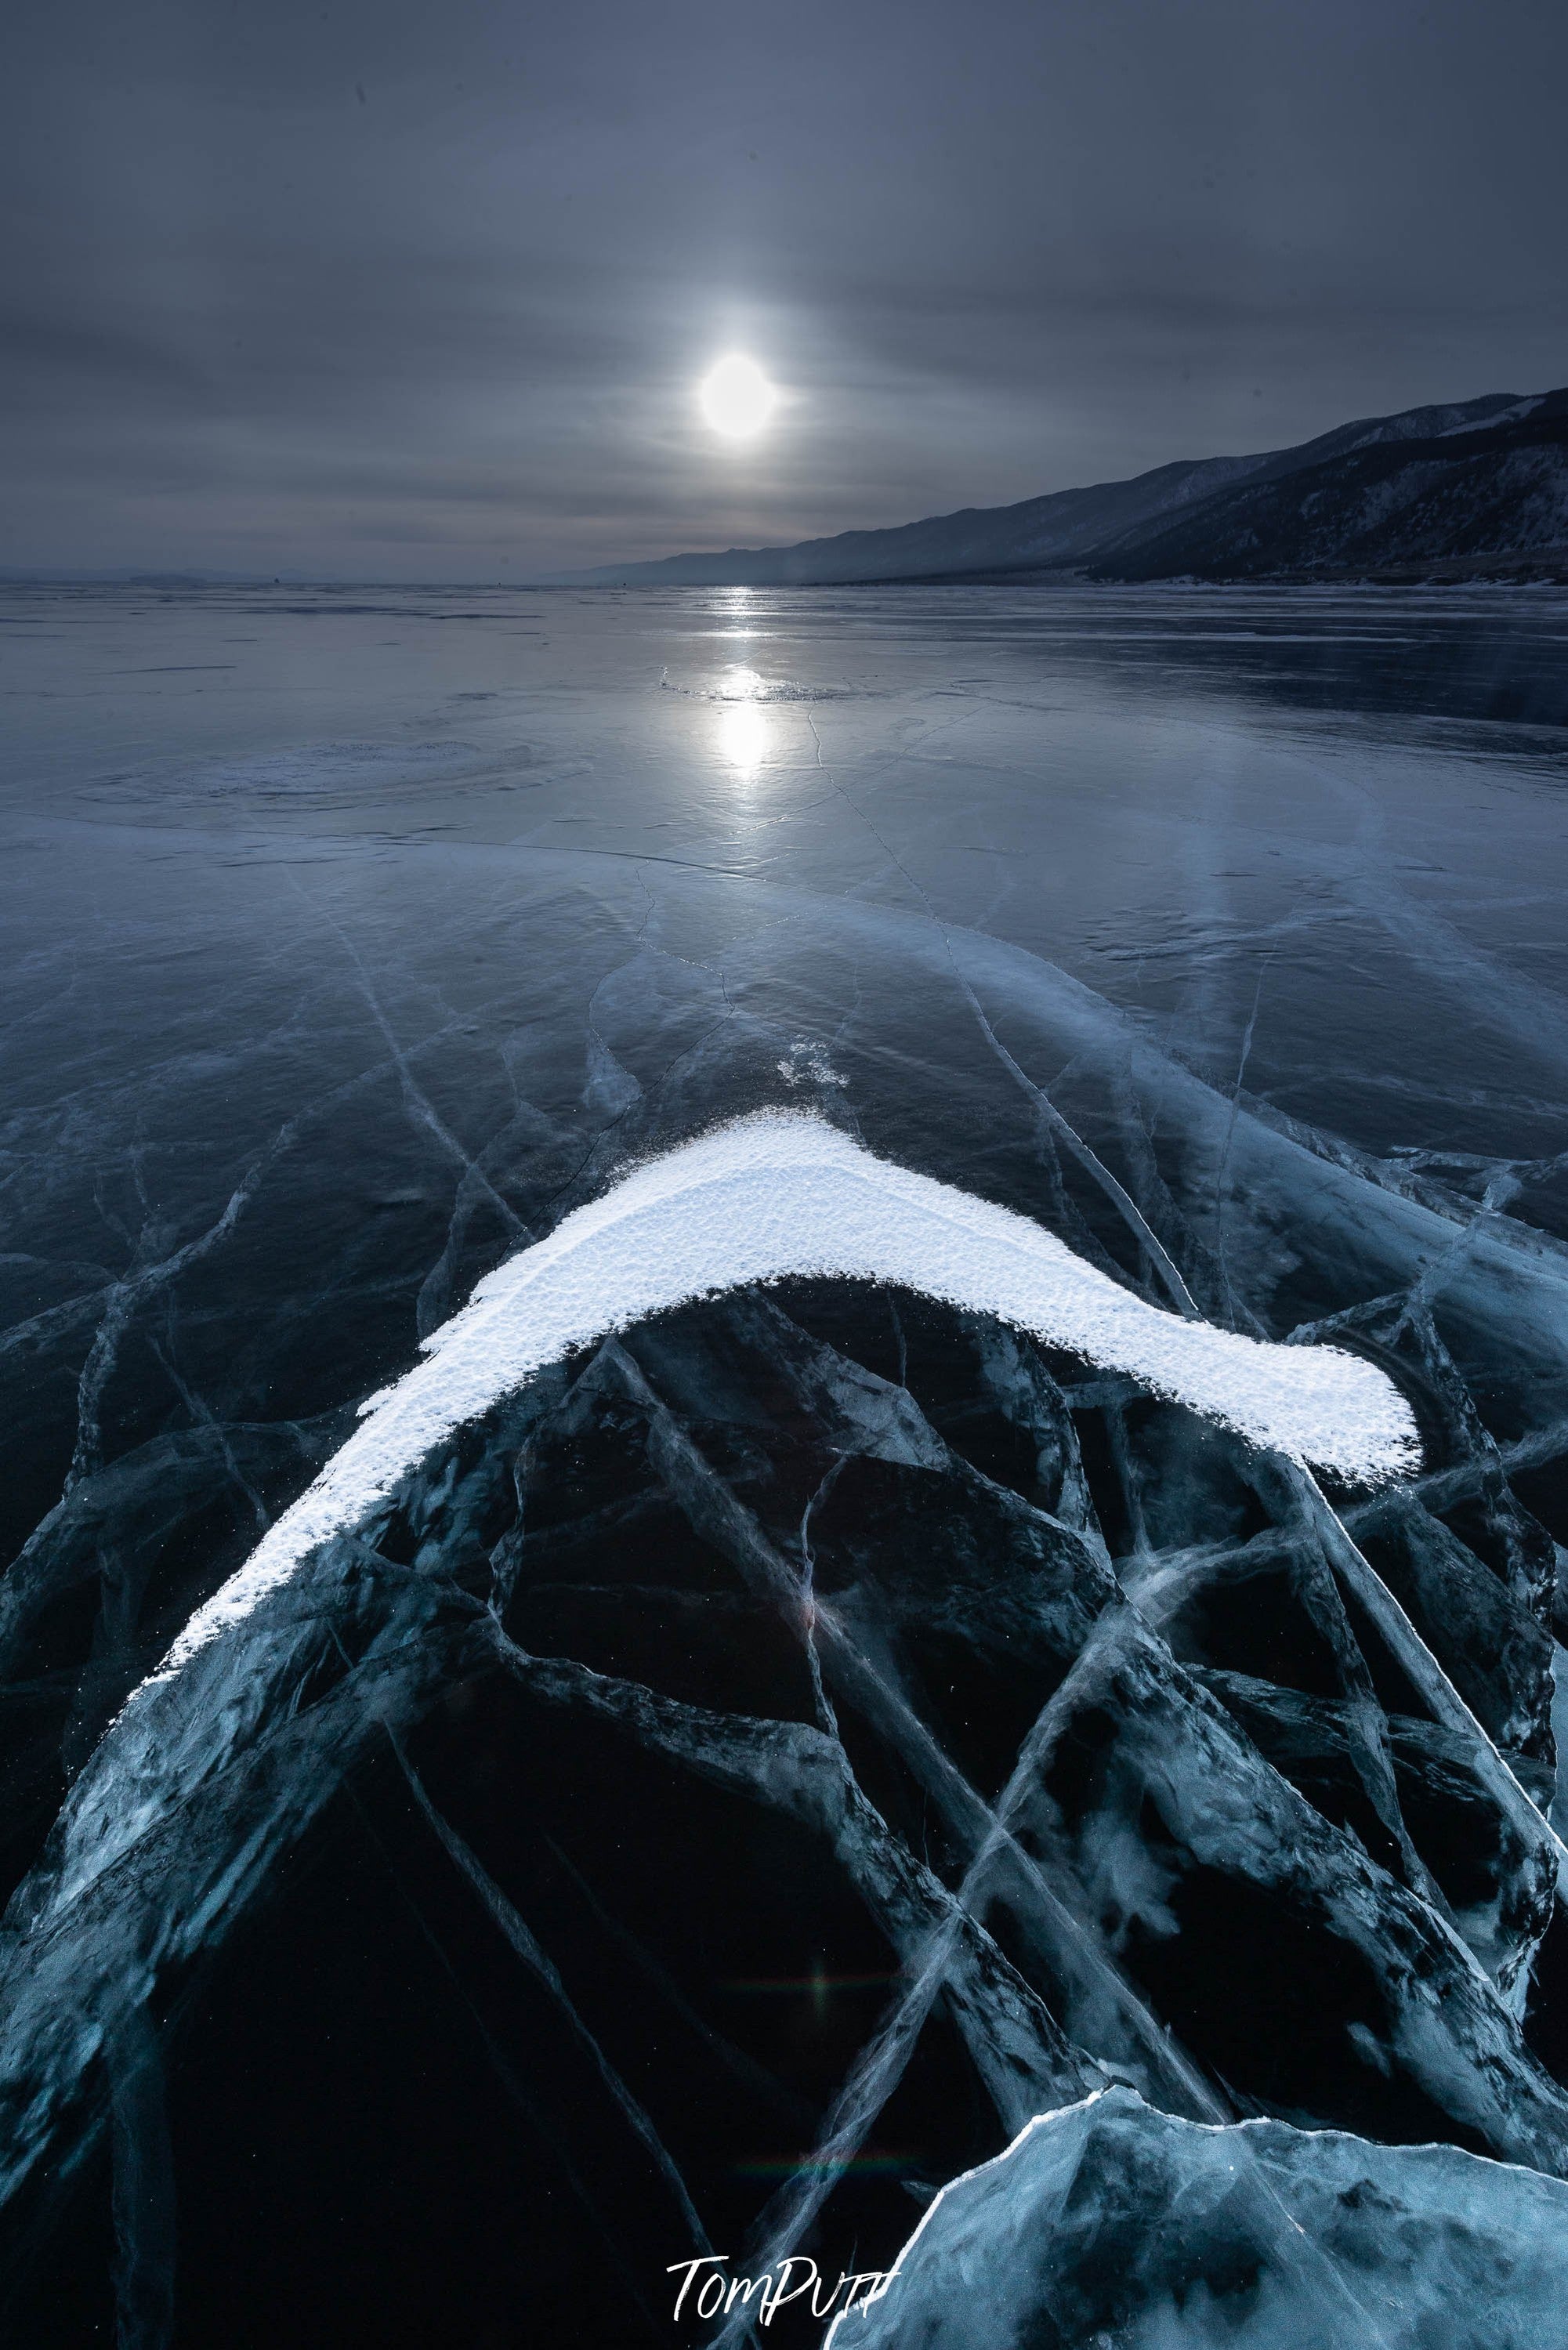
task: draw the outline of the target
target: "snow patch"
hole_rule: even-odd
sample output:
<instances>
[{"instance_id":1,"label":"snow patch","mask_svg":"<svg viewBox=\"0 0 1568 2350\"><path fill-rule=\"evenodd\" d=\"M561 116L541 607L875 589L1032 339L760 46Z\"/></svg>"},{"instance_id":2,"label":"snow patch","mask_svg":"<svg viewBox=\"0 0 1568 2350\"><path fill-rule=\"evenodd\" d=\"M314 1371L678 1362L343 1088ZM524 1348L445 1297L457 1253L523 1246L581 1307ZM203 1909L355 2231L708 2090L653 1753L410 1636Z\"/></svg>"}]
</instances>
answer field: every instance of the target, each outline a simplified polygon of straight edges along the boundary
<instances>
[{"instance_id":1,"label":"snow patch","mask_svg":"<svg viewBox=\"0 0 1568 2350\"><path fill-rule=\"evenodd\" d=\"M775 1061L775 1071L791 1088L809 1084L828 1085L842 1088L847 1086L847 1078L836 1071L820 1045L810 1039L797 1039L791 1046L788 1054Z\"/></svg>"},{"instance_id":2,"label":"snow patch","mask_svg":"<svg viewBox=\"0 0 1568 2350\"><path fill-rule=\"evenodd\" d=\"M355 1524L441 1441L566 1354L665 1310L732 1287L796 1275L847 1277L900 1285L960 1308L984 1313L1193 1408L1262 1445L1359 1479L1380 1479L1414 1465L1419 1453L1413 1414L1394 1384L1373 1364L1330 1347L1272 1345L1167 1313L1132 1295L1023 1216L877 1157L810 1113L769 1111L732 1123L646 1163L479 1283L471 1303L422 1343L427 1359L361 1407L361 1426L229 1580L189 1621L151 1681L164 1681L292 1575L314 1547Z\"/></svg>"}]
</instances>

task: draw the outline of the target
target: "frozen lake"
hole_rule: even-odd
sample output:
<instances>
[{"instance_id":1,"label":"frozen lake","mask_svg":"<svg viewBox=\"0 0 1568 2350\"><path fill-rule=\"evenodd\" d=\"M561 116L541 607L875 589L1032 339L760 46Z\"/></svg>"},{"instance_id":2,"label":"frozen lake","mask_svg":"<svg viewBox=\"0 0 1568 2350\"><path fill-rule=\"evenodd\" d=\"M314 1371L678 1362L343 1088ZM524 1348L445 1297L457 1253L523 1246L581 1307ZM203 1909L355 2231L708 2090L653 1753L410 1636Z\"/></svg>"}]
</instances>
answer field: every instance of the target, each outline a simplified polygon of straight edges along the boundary
<instances>
[{"instance_id":1,"label":"frozen lake","mask_svg":"<svg viewBox=\"0 0 1568 2350\"><path fill-rule=\"evenodd\" d=\"M1082 2096L1096 2063L1189 2119L1271 2116L1568 2169L1568 1974L1530 1800L1550 1806L1554 1549L1568 1528L1568 597L1553 591L464 591L276 588L0 590L5 933L5 1584L0 1587L10 2036L0 2035L0 2173L14 2211L20 2340L76 2344L132 2302L182 2310L181 2342L489 2341L672 2339L665 2268L705 2247L886 2268L932 2192L1042 2107ZM207 1659L137 1744L124 1700L483 1276L639 1162L744 1112L813 1110L875 1154L1033 1220L1142 1299L1269 1342L1331 1330L1398 1384L1423 1432L1425 1483L1328 1495L1490 1743L1477 1758L1282 1465L1179 1406L905 1292L807 1282L668 1314L501 1404ZM1089 1694L1028 1846L1074 1929L1006 1884L975 1901L987 1992L947 1988L897 2063L877 2036L973 1856L966 1803L997 1804L1032 1723L1116 1606L1113 1572L1142 1608L1147 1684ZM747 1809L742 1764L699 1749L698 1714L794 1724L852 1769L895 1857L853 1823L808 1846L804 1794ZM1217 1737L1302 1877L1225 1846L1182 1807ZM1009 2107L991 1951L1064 2034ZM784 1569L826 1596L822 1655L770 1615ZM1412 2019L1408 1936L1430 1933L1446 2033ZM612 1681L673 1708L631 1761ZM1364 1931L1335 1908L1335 1871L1366 1869Z\"/></svg>"}]
</instances>

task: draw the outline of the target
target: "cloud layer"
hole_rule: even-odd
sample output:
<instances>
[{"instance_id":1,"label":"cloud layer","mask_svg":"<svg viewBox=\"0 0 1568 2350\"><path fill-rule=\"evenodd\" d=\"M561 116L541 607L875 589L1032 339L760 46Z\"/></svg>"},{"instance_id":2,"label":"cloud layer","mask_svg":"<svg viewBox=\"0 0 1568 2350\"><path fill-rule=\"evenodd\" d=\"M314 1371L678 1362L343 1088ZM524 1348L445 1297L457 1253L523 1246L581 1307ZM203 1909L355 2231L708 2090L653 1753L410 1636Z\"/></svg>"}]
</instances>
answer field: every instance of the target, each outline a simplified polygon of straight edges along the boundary
<instances>
[{"instance_id":1,"label":"cloud layer","mask_svg":"<svg viewBox=\"0 0 1568 2350\"><path fill-rule=\"evenodd\" d=\"M896 522L961 504L1000 502L1187 456L1293 442L1351 415L1492 390L1533 390L1568 376L1568 317L1558 228L1568 197L1557 96L1568 77L1568 19L1543 0L1259 7L1253 0L999 0L959 10L940 0L642 8L614 0L549 11L479 0L353 0L215 10L194 0L28 0L6 85L0 161L15 224L0 262L7 342L5 463L11 563L205 565L369 577L473 577ZM720 351L753 349L787 392L779 428L750 452L716 442L696 412L694 382Z\"/></svg>"}]
</instances>

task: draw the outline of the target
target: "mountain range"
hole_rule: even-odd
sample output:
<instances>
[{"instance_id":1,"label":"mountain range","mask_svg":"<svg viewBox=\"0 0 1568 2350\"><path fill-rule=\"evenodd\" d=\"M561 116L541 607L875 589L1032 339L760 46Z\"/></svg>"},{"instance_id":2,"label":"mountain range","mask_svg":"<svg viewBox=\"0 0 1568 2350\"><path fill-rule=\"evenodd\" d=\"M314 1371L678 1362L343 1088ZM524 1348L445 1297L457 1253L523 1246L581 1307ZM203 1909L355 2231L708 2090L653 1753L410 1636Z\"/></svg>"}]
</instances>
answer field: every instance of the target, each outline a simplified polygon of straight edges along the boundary
<instances>
[{"instance_id":1,"label":"mountain range","mask_svg":"<svg viewBox=\"0 0 1568 2350\"><path fill-rule=\"evenodd\" d=\"M688 554L572 575L583 585L794 585L1044 577L1069 574L1102 580L1459 579L1481 577L1568 580L1568 389L1529 396L1503 393L1354 421L1294 448L1251 455L1173 463L1129 480L1056 492L1002 507L968 509L893 528L857 531L793 546Z\"/></svg>"}]
</instances>

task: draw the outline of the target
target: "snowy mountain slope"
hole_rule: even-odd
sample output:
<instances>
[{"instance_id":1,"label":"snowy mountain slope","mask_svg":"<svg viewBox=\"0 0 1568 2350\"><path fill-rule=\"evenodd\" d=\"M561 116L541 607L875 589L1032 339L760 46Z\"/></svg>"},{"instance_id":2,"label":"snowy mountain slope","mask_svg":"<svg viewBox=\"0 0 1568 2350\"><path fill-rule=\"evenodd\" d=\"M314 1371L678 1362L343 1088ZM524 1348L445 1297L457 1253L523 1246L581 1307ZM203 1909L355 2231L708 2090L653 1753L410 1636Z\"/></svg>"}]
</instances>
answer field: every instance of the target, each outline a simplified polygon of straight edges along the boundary
<instances>
[{"instance_id":1,"label":"snowy mountain slope","mask_svg":"<svg viewBox=\"0 0 1568 2350\"><path fill-rule=\"evenodd\" d=\"M1142 580L1186 575L1213 578L1307 575L1557 554L1568 572L1568 391L1520 403L1515 412L1472 430L1385 439L1276 478L1220 490L1179 521L1150 530L1146 526L1101 549L1089 567L1099 577Z\"/></svg>"},{"instance_id":2,"label":"snowy mountain slope","mask_svg":"<svg viewBox=\"0 0 1568 2350\"><path fill-rule=\"evenodd\" d=\"M1509 392L1474 400L1355 421L1294 448L1255 454L1177 462L1129 480L1062 491L1001 508L966 509L894 528L850 532L791 546L680 555L651 562L602 567L575 577L585 585L781 585L926 578L1082 566L1113 547L1125 548L1228 489L1262 484L1386 442L1459 434L1541 404Z\"/></svg>"}]
</instances>

